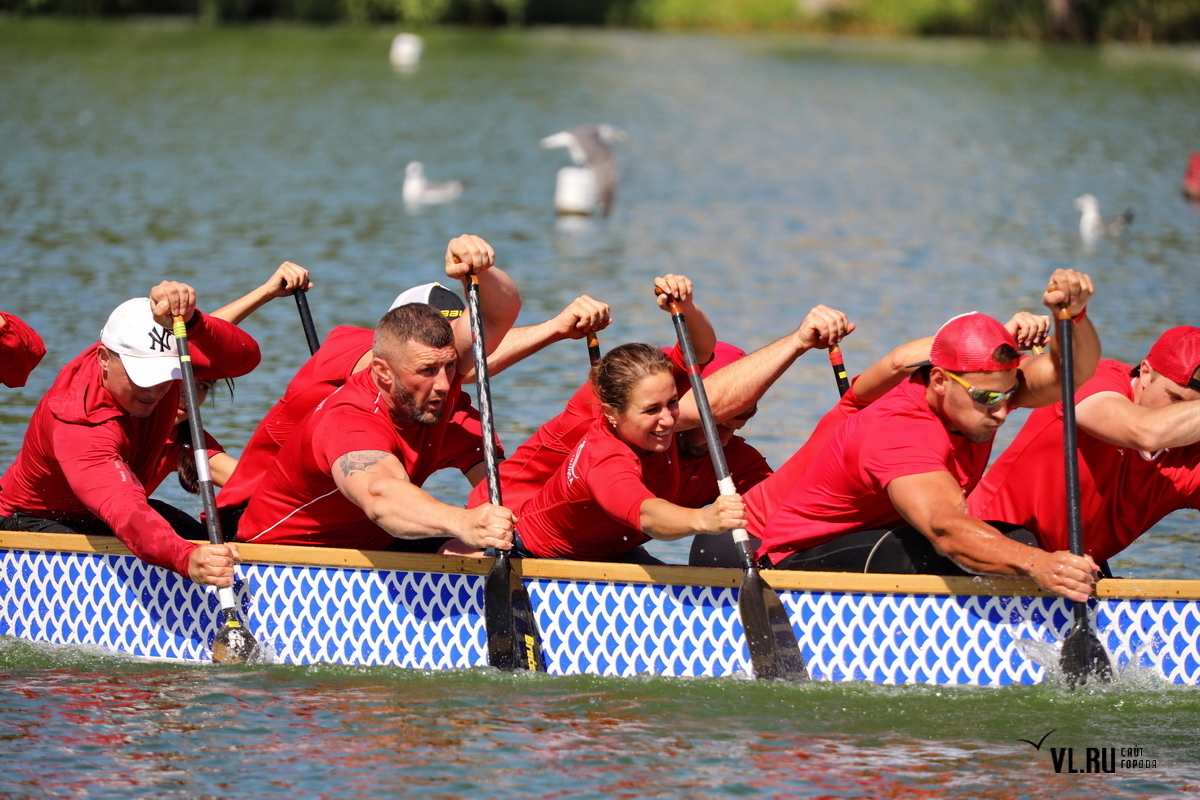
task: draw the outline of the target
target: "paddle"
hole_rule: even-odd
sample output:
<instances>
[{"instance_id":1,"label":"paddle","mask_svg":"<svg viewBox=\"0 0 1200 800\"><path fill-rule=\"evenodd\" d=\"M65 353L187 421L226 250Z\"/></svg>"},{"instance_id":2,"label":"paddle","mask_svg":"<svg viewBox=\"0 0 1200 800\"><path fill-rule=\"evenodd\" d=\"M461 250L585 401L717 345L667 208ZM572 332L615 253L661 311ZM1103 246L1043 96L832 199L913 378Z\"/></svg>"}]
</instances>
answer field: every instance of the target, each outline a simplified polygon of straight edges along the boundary
<instances>
[{"instance_id":1,"label":"paddle","mask_svg":"<svg viewBox=\"0 0 1200 800\"><path fill-rule=\"evenodd\" d=\"M215 496L201 417L198 390L191 357L185 321L182 316L174 316L173 332L178 347L185 404L188 415L200 493L204 507L209 543L216 545L224 544L215 501ZM238 664L257 657L261 651L257 642L239 619L232 587L220 587L218 591L220 610L218 628L212 644L213 662L224 664Z\"/></svg>"},{"instance_id":2,"label":"paddle","mask_svg":"<svg viewBox=\"0 0 1200 800\"><path fill-rule=\"evenodd\" d=\"M850 383L848 379L840 346L835 344L830 347L828 351L829 359L831 363L840 395L844 396L846 392L850 389Z\"/></svg>"},{"instance_id":3,"label":"paddle","mask_svg":"<svg viewBox=\"0 0 1200 800\"><path fill-rule=\"evenodd\" d=\"M494 556L495 561L485 578L484 589L485 627L488 645L489 665L507 671L522 669L545 671L540 639L530 599L521 579L512 569L508 550L489 550L488 554ZM484 456L490 504L502 505L485 342L479 296L479 278L473 274L466 280L478 400L481 422Z\"/></svg>"},{"instance_id":4,"label":"paddle","mask_svg":"<svg viewBox=\"0 0 1200 800\"><path fill-rule=\"evenodd\" d=\"M777 594L763 579L757 569L746 530L736 528L732 533L745 573L739 592L739 611L756 679L808 680L809 676L790 620ZM690 381L721 494L735 494L736 490L727 465L685 317L678 301L670 300L668 305L684 355Z\"/></svg>"},{"instance_id":5,"label":"paddle","mask_svg":"<svg viewBox=\"0 0 1200 800\"><path fill-rule=\"evenodd\" d=\"M313 321L307 298L305 289L298 287L294 291L294 295L307 342L310 350L310 355L315 355L319 347L320 343Z\"/></svg>"},{"instance_id":6,"label":"paddle","mask_svg":"<svg viewBox=\"0 0 1200 800\"><path fill-rule=\"evenodd\" d=\"M1058 312L1058 334L1061 359L1065 469L1070 553L1081 557L1084 553L1077 451L1077 433L1075 415L1075 394L1073 364L1073 322L1069 314L1069 308L1064 305ZM1108 655L1089 624L1087 602L1073 602L1074 626L1064 641L1060 655L1060 666L1070 690L1093 679L1100 682L1112 682L1112 670Z\"/></svg>"},{"instance_id":7,"label":"paddle","mask_svg":"<svg viewBox=\"0 0 1200 800\"><path fill-rule=\"evenodd\" d=\"M587 341L588 352L591 366L594 367L600 362L602 356L600 350L598 336L593 332L588 334Z\"/></svg>"}]
</instances>

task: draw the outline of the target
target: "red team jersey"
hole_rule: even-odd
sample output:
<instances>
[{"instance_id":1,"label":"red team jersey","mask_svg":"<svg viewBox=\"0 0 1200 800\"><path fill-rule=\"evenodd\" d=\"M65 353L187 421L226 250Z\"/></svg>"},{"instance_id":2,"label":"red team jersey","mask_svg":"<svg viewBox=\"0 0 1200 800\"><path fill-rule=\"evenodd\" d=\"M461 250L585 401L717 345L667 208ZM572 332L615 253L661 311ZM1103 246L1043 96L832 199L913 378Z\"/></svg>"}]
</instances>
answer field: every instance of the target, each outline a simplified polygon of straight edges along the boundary
<instances>
[{"instance_id":1,"label":"red team jersey","mask_svg":"<svg viewBox=\"0 0 1200 800\"><path fill-rule=\"evenodd\" d=\"M0 480L0 516L20 511L34 516L78 523L103 522L140 559L187 575L188 558L197 544L182 540L165 520L147 504L147 497L168 472L162 472L179 401L180 385L176 380L149 417L137 419L120 407L102 384L97 343L65 366L35 410L17 459ZM201 380L241 376L252 370L260 360L259 348L251 337L232 324L197 312L195 322L189 328L195 374Z\"/></svg>"},{"instance_id":2,"label":"red team jersey","mask_svg":"<svg viewBox=\"0 0 1200 800\"><path fill-rule=\"evenodd\" d=\"M257 427L244 449L233 474L217 496L217 504L220 509L242 507L248 502L284 444L307 415L346 381L358 360L372 348L374 331L348 326L340 326L332 330L316 353L301 368L289 383L282 398L273 406Z\"/></svg>"},{"instance_id":3,"label":"red team jersey","mask_svg":"<svg viewBox=\"0 0 1200 800\"><path fill-rule=\"evenodd\" d=\"M776 564L792 553L827 542L847 533L904 525L887 492L887 484L899 477L948 470L966 494L979 482L987 463L993 442L975 443L948 431L926 402L924 383L910 378L873 404L847 419L817 456L768 521L763 532L759 555L766 554Z\"/></svg>"},{"instance_id":4,"label":"red team jersey","mask_svg":"<svg viewBox=\"0 0 1200 800\"><path fill-rule=\"evenodd\" d=\"M428 427L406 420L395 423L368 369L354 375L313 412L283 446L273 464L259 484L239 524L238 539L246 542L332 546L361 549L386 549L395 538L371 521L361 508L340 493L331 474L335 461L344 454L365 449L392 453L400 459L412 483L420 487L433 472L452 467L466 472L482 460L480 417L461 388L461 377L456 377L445 401L442 420Z\"/></svg>"},{"instance_id":5,"label":"red team jersey","mask_svg":"<svg viewBox=\"0 0 1200 800\"><path fill-rule=\"evenodd\" d=\"M601 417L600 402L589 383L584 383L569 400L564 411L541 426L499 466L503 505L517 512L555 474L596 420ZM676 346L663 349L674 366L674 374L678 392L682 395L690 386L682 353ZM488 490L485 480L473 489L466 507L474 507L488 501Z\"/></svg>"},{"instance_id":6,"label":"red team jersey","mask_svg":"<svg viewBox=\"0 0 1200 800\"><path fill-rule=\"evenodd\" d=\"M853 385L835 406L823 416L804 445L773 474L752 486L743 496L748 523L746 530L751 536L760 538L767 521L801 478L813 460L833 435L850 416L869 405L854 394Z\"/></svg>"},{"instance_id":7,"label":"red team jersey","mask_svg":"<svg viewBox=\"0 0 1200 800\"><path fill-rule=\"evenodd\" d=\"M1200 443L1147 454L1103 442L1080 428L1077 435L1081 507L1086 552L1098 561L1113 557L1173 510L1200 507ZM1043 548L1051 552L1069 549L1065 499L1062 402L1034 410L1016 437L968 499L969 512L981 520L1015 523L1034 533ZM1099 362L1094 377L1082 385L1076 395L1077 402L1101 392L1112 392L1133 401L1131 367L1107 358Z\"/></svg>"},{"instance_id":8,"label":"red team jersey","mask_svg":"<svg viewBox=\"0 0 1200 800\"><path fill-rule=\"evenodd\" d=\"M638 455L614 433L605 418L594 422L568 459L543 487L524 506L517 526L522 546L539 557L602 561L620 557L650 540L640 529L640 509L643 501L656 497L672 497L677 493L679 480L677 451L674 444L662 453Z\"/></svg>"}]
</instances>

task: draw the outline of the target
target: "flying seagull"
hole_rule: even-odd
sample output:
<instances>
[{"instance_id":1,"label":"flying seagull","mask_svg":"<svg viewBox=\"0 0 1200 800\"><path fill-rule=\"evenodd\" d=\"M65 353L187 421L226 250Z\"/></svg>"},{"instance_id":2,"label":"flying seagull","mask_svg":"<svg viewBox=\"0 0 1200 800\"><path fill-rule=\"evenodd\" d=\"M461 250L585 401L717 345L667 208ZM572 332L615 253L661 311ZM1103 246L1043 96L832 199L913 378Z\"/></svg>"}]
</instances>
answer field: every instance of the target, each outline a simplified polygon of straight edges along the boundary
<instances>
[{"instance_id":1,"label":"flying seagull","mask_svg":"<svg viewBox=\"0 0 1200 800\"><path fill-rule=\"evenodd\" d=\"M577 198L564 197L564 189L569 190L571 186L579 186L587 196L586 185L590 180L592 194L599 199L605 218L610 214L618 178L618 172L615 158L609 145L613 142L627 140L627 134L615 126L603 123L596 125L585 125L545 137L539 142L543 148L565 147L575 164L587 171L586 175L577 170L566 175L560 170L559 184L556 193L556 207L568 213L590 213L589 205L594 205L595 201L580 203Z\"/></svg>"},{"instance_id":2,"label":"flying seagull","mask_svg":"<svg viewBox=\"0 0 1200 800\"><path fill-rule=\"evenodd\" d=\"M413 161L407 164L402 190L403 199L406 205L414 207L451 202L457 198L463 190L465 185L463 181L457 180L436 182L425 179L422 162Z\"/></svg>"},{"instance_id":3,"label":"flying seagull","mask_svg":"<svg viewBox=\"0 0 1200 800\"><path fill-rule=\"evenodd\" d=\"M1103 236L1121 234L1132 221L1134 216L1132 210L1127 210L1117 217L1105 221L1101 216L1098 200L1092 194L1084 194L1074 201L1075 208L1081 211L1080 228L1080 234L1085 242L1091 242Z\"/></svg>"}]
</instances>

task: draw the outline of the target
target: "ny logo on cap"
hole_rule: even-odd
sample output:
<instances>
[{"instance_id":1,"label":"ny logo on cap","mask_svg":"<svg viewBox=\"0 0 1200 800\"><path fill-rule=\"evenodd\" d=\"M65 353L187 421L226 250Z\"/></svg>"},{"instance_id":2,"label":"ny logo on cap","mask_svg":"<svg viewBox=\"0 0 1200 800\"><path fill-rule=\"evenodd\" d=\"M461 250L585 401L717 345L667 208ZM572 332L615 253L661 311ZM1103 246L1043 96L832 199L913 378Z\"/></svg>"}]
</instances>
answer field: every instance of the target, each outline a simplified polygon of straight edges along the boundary
<instances>
[{"instance_id":1,"label":"ny logo on cap","mask_svg":"<svg viewBox=\"0 0 1200 800\"><path fill-rule=\"evenodd\" d=\"M149 331L151 342L149 347L151 351L157 350L165 353L169 351L171 346L169 339L173 334L172 330L156 326Z\"/></svg>"}]
</instances>

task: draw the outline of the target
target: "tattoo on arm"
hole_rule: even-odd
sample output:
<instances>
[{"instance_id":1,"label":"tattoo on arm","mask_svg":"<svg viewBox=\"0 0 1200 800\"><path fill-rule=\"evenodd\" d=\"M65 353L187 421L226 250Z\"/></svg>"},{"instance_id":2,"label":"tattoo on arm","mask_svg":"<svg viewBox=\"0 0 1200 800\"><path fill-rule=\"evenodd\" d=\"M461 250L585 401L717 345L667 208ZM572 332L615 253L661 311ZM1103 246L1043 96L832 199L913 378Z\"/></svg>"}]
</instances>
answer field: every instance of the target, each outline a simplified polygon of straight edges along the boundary
<instances>
[{"instance_id":1,"label":"tattoo on arm","mask_svg":"<svg viewBox=\"0 0 1200 800\"><path fill-rule=\"evenodd\" d=\"M366 471L377 465L380 461L391 456L389 452L374 450L356 451L340 456L336 463L341 470L344 477L348 476L354 472Z\"/></svg>"}]
</instances>

